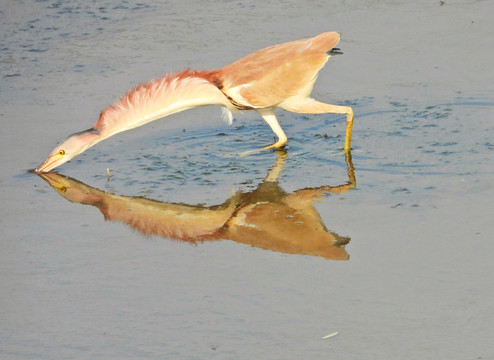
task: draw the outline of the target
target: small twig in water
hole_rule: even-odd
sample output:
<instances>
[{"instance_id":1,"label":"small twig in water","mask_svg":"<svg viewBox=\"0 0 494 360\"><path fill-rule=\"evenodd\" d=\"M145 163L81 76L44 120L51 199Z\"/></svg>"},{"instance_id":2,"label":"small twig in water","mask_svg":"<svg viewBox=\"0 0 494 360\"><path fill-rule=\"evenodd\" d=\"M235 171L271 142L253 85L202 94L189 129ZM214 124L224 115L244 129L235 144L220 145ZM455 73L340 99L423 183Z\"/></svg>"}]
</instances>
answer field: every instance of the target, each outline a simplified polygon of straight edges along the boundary
<instances>
[{"instance_id":1,"label":"small twig in water","mask_svg":"<svg viewBox=\"0 0 494 360\"><path fill-rule=\"evenodd\" d=\"M333 337L337 335L338 333L339 332L334 332L332 333L322 337L322 339L325 339Z\"/></svg>"}]
</instances>

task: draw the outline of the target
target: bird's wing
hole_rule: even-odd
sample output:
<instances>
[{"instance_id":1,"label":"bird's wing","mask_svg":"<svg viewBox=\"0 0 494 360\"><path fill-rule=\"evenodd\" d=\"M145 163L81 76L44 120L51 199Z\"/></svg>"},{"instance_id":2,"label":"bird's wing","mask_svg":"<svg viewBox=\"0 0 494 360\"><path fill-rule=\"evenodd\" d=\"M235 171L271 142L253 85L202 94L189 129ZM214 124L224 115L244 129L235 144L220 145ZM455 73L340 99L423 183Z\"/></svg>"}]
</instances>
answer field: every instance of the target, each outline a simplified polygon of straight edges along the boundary
<instances>
[{"instance_id":1,"label":"bird's wing","mask_svg":"<svg viewBox=\"0 0 494 360\"><path fill-rule=\"evenodd\" d=\"M218 74L223 86L223 92L240 104L259 108L264 107L275 106L286 98L303 93L306 97L310 92L317 73L327 61L329 57L327 53L339 42L340 36L337 32L322 33L314 38L305 39L272 46L255 52L219 70Z\"/></svg>"}]
</instances>

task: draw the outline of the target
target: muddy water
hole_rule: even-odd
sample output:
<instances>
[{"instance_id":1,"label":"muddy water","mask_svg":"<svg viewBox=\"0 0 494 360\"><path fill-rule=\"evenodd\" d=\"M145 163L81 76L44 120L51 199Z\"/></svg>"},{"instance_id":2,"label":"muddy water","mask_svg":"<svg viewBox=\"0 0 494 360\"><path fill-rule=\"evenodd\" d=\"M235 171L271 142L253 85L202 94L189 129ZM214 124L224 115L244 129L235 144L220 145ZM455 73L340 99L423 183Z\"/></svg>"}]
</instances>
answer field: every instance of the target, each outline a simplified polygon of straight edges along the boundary
<instances>
[{"instance_id":1,"label":"muddy water","mask_svg":"<svg viewBox=\"0 0 494 360\"><path fill-rule=\"evenodd\" d=\"M7 359L254 358L436 359L441 358L489 359L493 357L492 279L494 167L494 94L492 4L487 1L420 1L410 4L368 1L358 3L291 2L192 2L171 4L112 0L103 2L9 1L0 4L0 119L2 124L1 161L0 356ZM272 133L254 113L239 114L231 127L222 122L219 109L212 107L191 110L107 140L43 178L25 172L38 165L57 142L69 134L92 126L101 110L134 84L183 67L218 68L258 48L331 30L341 31L343 56L335 57L322 71L312 95L323 101L354 106L356 116L351 160L343 155L344 118L337 115L297 115L279 111L278 117L289 138L286 153L266 152L244 157L237 154L271 143Z\"/></svg>"}]
</instances>

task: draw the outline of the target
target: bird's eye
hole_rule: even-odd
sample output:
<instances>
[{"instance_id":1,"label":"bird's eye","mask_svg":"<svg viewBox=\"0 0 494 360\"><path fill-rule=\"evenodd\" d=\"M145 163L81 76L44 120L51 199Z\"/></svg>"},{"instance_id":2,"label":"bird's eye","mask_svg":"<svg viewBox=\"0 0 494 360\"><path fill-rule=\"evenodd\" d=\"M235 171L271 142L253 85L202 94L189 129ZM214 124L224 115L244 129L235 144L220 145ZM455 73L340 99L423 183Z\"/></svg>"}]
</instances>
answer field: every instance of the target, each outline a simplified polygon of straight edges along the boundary
<instances>
[{"instance_id":1,"label":"bird's eye","mask_svg":"<svg viewBox=\"0 0 494 360\"><path fill-rule=\"evenodd\" d=\"M65 155L65 151L63 150L59 150L58 153L58 155L62 155L61 156Z\"/></svg>"}]
</instances>

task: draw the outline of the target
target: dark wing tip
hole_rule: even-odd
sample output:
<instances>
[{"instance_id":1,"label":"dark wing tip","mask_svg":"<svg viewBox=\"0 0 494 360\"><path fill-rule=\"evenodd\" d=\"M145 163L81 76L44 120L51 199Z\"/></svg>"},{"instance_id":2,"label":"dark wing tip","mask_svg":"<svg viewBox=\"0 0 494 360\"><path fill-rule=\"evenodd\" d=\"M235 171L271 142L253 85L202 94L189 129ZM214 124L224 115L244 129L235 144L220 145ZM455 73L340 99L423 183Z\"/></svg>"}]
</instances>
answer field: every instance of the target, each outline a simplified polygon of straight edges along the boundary
<instances>
[{"instance_id":1,"label":"dark wing tip","mask_svg":"<svg viewBox=\"0 0 494 360\"><path fill-rule=\"evenodd\" d=\"M334 48L332 49L327 53L332 56L336 55L340 55L343 54L343 53L340 48Z\"/></svg>"}]
</instances>

